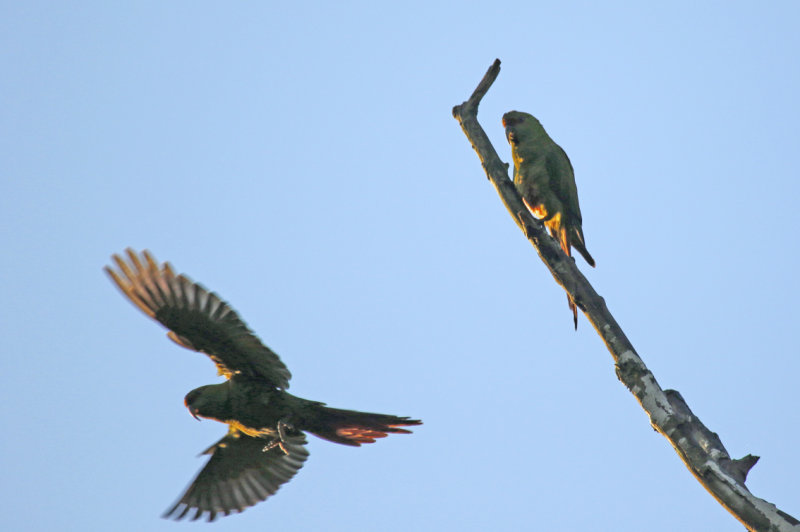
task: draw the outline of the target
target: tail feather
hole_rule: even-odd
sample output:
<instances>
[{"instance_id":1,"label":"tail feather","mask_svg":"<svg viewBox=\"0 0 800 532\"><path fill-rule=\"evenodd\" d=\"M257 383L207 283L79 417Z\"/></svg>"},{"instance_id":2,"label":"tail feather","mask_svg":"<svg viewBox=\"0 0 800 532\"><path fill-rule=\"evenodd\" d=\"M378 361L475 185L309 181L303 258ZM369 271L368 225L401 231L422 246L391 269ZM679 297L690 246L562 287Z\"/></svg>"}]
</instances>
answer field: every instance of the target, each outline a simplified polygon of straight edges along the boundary
<instances>
[{"instance_id":1,"label":"tail feather","mask_svg":"<svg viewBox=\"0 0 800 532\"><path fill-rule=\"evenodd\" d=\"M576 305L573 300L570 296L571 295L567 294L568 303L569 307L573 314L573 318L575 330L577 330L578 318L577 306Z\"/></svg>"},{"instance_id":2,"label":"tail feather","mask_svg":"<svg viewBox=\"0 0 800 532\"><path fill-rule=\"evenodd\" d=\"M397 416L330 408L319 405L315 409L313 419L307 420L307 425L302 428L323 439L337 443L353 446L359 446L363 443L373 443L379 438L387 437L391 433L410 433L411 431L398 427L422 424L421 421Z\"/></svg>"},{"instance_id":3,"label":"tail feather","mask_svg":"<svg viewBox=\"0 0 800 532\"><path fill-rule=\"evenodd\" d=\"M594 260L585 248L583 241L582 229L578 226L573 226L571 230L561 226L557 233L552 231L551 232L558 241L566 255L571 257L571 246L578 250L587 262L593 267L595 266ZM569 307L572 312L575 330L577 330L578 318L577 306L569 294L567 294L568 303ZM571 239L570 232L576 237Z\"/></svg>"}]
</instances>

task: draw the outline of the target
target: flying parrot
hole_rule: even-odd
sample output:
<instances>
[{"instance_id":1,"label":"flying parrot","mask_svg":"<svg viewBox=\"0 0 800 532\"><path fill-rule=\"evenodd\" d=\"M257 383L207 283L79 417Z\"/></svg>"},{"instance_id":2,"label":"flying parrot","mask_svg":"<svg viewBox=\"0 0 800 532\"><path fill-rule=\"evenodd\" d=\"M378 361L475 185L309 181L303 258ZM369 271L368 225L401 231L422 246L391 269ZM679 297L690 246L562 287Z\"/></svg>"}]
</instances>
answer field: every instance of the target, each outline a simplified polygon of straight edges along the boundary
<instances>
[{"instance_id":1,"label":"flying parrot","mask_svg":"<svg viewBox=\"0 0 800 532\"><path fill-rule=\"evenodd\" d=\"M571 257L571 247L575 247L591 267L595 267L595 261L586 249L582 226L582 220L572 165L563 149L551 139L539 121L533 116L525 112L511 111L503 115L502 121L508 140L512 148L512 156L514 164L514 182L524 202L533 215L540 219L559 243L565 253ZM569 306L573 313L575 326L577 329L577 307L568 294Z\"/></svg>"},{"instance_id":2,"label":"flying parrot","mask_svg":"<svg viewBox=\"0 0 800 532\"><path fill-rule=\"evenodd\" d=\"M104 269L126 297L143 312L169 329L168 337L180 346L207 354L226 378L224 383L203 386L191 391L185 396L185 405L194 417L212 419L229 425L227 435L203 452L211 457L182 496L163 516L180 520L193 510L195 520L206 514L210 522L219 515L239 512L266 499L292 478L303 465L308 456L304 430L329 441L352 446L370 443L391 433L411 433L400 427L422 424L419 420L396 416L330 408L320 402L303 399L286 392L291 374L276 354L260 341L231 307L217 295L183 275L175 275L169 263L158 264L148 250L138 254L128 248L127 261L119 255L112 255L118 270L108 266Z\"/></svg>"}]
</instances>

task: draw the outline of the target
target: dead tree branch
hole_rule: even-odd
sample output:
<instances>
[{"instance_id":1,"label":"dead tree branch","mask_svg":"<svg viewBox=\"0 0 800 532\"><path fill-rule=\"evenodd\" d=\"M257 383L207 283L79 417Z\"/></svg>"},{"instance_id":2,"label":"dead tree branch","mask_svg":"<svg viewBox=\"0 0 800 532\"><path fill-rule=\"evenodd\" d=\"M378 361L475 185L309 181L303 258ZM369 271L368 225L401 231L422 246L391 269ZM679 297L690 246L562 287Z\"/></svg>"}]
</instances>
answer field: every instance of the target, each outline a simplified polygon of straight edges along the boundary
<instances>
[{"instance_id":1,"label":"dead tree branch","mask_svg":"<svg viewBox=\"0 0 800 532\"><path fill-rule=\"evenodd\" d=\"M478 106L500 72L500 61L496 59L469 99L453 108L453 113L476 152L486 173L512 217L531 242L557 282L566 290L600 335L614 359L617 376L638 400L650 419L651 426L668 440L689 470L714 498L750 530L761 532L800 532L800 521L778 509L772 504L751 494L745 485L746 475L759 458L751 455L732 460L716 433L711 431L694 415L678 392L661 388L607 308L605 303L578 269L574 260L566 256L556 242L546 232L544 226L529 213L508 174L508 165L503 163L477 120Z\"/></svg>"}]
</instances>

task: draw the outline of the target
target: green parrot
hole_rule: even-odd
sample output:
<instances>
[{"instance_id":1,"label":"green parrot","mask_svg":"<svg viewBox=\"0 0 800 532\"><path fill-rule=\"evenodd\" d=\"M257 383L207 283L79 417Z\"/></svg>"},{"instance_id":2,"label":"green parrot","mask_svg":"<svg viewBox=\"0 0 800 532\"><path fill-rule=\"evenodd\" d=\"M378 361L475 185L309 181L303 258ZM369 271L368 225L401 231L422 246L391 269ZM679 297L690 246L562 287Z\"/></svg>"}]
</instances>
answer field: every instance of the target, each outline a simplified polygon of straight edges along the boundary
<instances>
[{"instance_id":1,"label":"green parrot","mask_svg":"<svg viewBox=\"0 0 800 532\"><path fill-rule=\"evenodd\" d=\"M568 256L571 256L571 247L577 249L591 267L595 267L595 261L586 249L582 226L582 221L573 169L568 157L562 148L551 139L539 121L533 116L525 112L511 111L503 115L502 122L509 142L512 148L512 156L514 164L514 182L525 204L532 213L543 222ZM577 329L577 307L568 295L569 306L573 313L575 326Z\"/></svg>"},{"instance_id":2,"label":"green parrot","mask_svg":"<svg viewBox=\"0 0 800 532\"><path fill-rule=\"evenodd\" d=\"M206 514L210 522L220 514L239 512L266 499L292 478L303 465L308 456L304 431L333 442L353 446L370 443L391 433L411 433L399 427L422 424L419 420L389 415L329 408L320 402L303 399L286 392L291 374L276 354L260 341L231 307L218 296L183 275L175 275L169 263L158 264L147 250L140 255L127 248L128 263L119 254L112 257L118 269L106 266L105 270L126 297L143 312L169 329L168 337L180 346L207 354L226 378L224 383L203 386L188 393L184 403L194 417L212 419L229 425L227 435L203 452L211 457L182 496L163 516L180 520L193 510L194 521Z\"/></svg>"}]
</instances>

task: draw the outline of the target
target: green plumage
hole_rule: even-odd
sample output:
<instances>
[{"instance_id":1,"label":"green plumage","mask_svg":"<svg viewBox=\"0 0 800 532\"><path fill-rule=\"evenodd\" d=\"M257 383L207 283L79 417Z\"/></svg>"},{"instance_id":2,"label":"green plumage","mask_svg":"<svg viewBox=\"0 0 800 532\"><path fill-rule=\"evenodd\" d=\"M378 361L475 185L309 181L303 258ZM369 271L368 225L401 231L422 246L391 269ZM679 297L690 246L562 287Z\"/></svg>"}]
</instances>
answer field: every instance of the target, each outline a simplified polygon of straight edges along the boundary
<instances>
[{"instance_id":1,"label":"green plumage","mask_svg":"<svg viewBox=\"0 0 800 532\"><path fill-rule=\"evenodd\" d=\"M595 267L595 261L586 249L582 226L582 221L573 169L570 161L563 149L551 139L539 121L533 116L525 112L511 111L502 116L507 138L512 148L512 156L514 164L514 182L524 202L531 212L542 221L567 255L571 257L571 247L575 248L591 266ZM575 326L577 329L577 309L572 299L568 297L569 305L574 317Z\"/></svg>"},{"instance_id":2,"label":"green plumage","mask_svg":"<svg viewBox=\"0 0 800 532\"><path fill-rule=\"evenodd\" d=\"M127 261L117 255L112 256L117 268L105 267L106 271L127 298L143 312L169 329L168 337L183 347L206 354L214 361L220 374L228 378L225 382L196 388L186 395L185 404L193 416L216 420L228 424L228 434L204 452L212 456L178 501L164 515L181 519L191 512L194 520L206 514L210 522L218 516L242 511L275 493L282 484L289 481L303 465L308 456L304 431L333 442L354 446L372 442L391 433L410 433L401 426L419 425L420 421L397 416L329 408L320 402L303 399L286 392L291 375L276 353L263 344L231 307L218 296L183 275L176 275L168 263L158 264L149 252L136 253L128 248Z\"/></svg>"}]
</instances>

